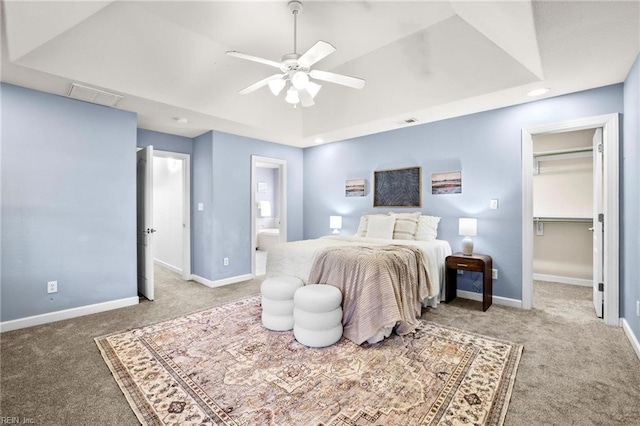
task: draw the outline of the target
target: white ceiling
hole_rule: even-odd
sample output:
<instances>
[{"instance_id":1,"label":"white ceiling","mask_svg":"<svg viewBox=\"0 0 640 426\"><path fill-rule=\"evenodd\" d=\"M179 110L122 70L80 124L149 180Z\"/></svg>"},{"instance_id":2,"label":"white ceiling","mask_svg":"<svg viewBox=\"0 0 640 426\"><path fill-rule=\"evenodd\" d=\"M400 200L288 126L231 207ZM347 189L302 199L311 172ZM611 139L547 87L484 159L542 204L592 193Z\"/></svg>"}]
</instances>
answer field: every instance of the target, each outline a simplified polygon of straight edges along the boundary
<instances>
[{"instance_id":1,"label":"white ceiling","mask_svg":"<svg viewBox=\"0 0 640 426\"><path fill-rule=\"evenodd\" d=\"M138 127L191 137L213 129L295 146L311 146L318 137L329 142L406 126L405 118L418 118L418 124L533 100L525 95L533 88L550 87L547 97L623 82L640 50L640 1L520 1L306 1L298 20L298 53L302 53L320 39L332 43L338 50L313 67L366 79L365 89L356 90L324 82L312 108L293 108L281 97L275 98L266 87L246 96L237 91L274 73L274 68L225 55L226 50L234 50L277 61L293 49L293 19L285 1L3 1L2 81L65 96L73 81L125 96L117 107L138 113ZM173 117L187 117L190 123L178 124Z\"/></svg>"}]
</instances>

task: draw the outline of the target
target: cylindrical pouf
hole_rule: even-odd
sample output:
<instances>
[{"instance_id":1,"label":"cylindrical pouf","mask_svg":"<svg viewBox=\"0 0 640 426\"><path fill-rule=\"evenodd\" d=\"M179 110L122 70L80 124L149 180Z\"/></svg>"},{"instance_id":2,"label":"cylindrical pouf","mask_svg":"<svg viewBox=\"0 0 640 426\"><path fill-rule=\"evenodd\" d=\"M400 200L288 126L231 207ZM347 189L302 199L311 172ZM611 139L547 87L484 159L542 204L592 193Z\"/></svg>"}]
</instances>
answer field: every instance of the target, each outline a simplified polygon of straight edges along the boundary
<instances>
[{"instance_id":1,"label":"cylindrical pouf","mask_svg":"<svg viewBox=\"0 0 640 426\"><path fill-rule=\"evenodd\" d=\"M294 296L294 336L299 343L311 347L322 347L329 346L339 341L343 333L342 320L342 295L339 289L331 285L311 284L297 289Z\"/></svg>"},{"instance_id":2,"label":"cylindrical pouf","mask_svg":"<svg viewBox=\"0 0 640 426\"><path fill-rule=\"evenodd\" d=\"M294 322L293 317L293 311L294 307L293 298L296 290L304 286L303 281L296 277L284 276L286 277L274 277L264 280L261 286L262 316L262 325L268 329L275 331L285 331L293 329Z\"/></svg>"}]
</instances>

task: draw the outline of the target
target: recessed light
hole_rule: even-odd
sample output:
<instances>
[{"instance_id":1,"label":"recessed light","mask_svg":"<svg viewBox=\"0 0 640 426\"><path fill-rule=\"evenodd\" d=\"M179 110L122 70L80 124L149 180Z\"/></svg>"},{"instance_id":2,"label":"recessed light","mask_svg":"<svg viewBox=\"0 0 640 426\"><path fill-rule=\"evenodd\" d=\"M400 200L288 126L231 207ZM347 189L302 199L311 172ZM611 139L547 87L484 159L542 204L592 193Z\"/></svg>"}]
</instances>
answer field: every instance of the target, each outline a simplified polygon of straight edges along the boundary
<instances>
[{"instance_id":1,"label":"recessed light","mask_svg":"<svg viewBox=\"0 0 640 426\"><path fill-rule=\"evenodd\" d=\"M534 97L543 95L549 92L551 90L548 88L540 88L538 89L534 89L527 93L527 96Z\"/></svg>"},{"instance_id":2,"label":"recessed light","mask_svg":"<svg viewBox=\"0 0 640 426\"><path fill-rule=\"evenodd\" d=\"M185 117L174 117L174 119L177 123L184 124L188 123L188 119Z\"/></svg>"},{"instance_id":3,"label":"recessed light","mask_svg":"<svg viewBox=\"0 0 640 426\"><path fill-rule=\"evenodd\" d=\"M323 139L318 137L318 139L317 137L314 141L315 144L320 144L324 143L324 140Z\"/></svg>"}]
</instances>

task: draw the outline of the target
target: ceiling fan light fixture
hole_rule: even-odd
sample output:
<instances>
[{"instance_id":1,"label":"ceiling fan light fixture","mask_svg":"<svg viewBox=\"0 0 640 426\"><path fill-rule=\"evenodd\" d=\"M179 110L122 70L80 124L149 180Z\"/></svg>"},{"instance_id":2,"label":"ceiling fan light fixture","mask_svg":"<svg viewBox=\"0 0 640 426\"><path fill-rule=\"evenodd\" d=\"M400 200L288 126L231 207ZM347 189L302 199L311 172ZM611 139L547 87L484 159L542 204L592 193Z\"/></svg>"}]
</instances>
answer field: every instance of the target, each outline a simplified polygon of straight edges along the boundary
<instances>
[{"instance_id":1,"label":"ceiling fan light fixture","mask_svg":"<svg viewBox=\"0 0 640 426\"><path fill-rule=\"evenodd\" d=\"M291 85L287 91L287 93L285 99L286 102L295 105L299 103L300 101L299 95L297 90L292 86Z\"/></svg>"},{"instance_id":2,"label":"ceiling fan light fixture","mask_svg":"<svg viewBox=\"0 0 640 426\"><path fill-rule=\"evenodd\" d=\"M277 62L235 51L226 51L228 55L277 68L283 73L276 74L259 81L241 90L240 94L248 94L268 85L271 92L277 97L283 89L287 88L285 101L296 106L300 104L304 107L314 106L314 99L322 86L309 80L311 79L324 81L356 89L363 89L366 80L311 68L315 64L337 50L331 43L319 40L302 55L297 53L297 16L302 9L302 4L300 0L289 0L288 6L293 15L293 52L282 56L281 61Z\"/></svg>"},{"instance_id":3,"label":"ceiling fan light fixture","mask_svg":"<svg viewBox=\"0 0 640 426\"><path fill-rule=\"evenodd\" d=\"M306 86L306 90L308 91L312 98L315 98L322 86L319 84L309 81Z\"/></svg>"},{"instance_id":4,"label":"ceiling fan light fixture","mask_svg":"<svg viewBox=\"0 0 640 426\"><path fill-rule=\"evenodd\" d=\"M268 83L269 88L274 95L274 96L278 96L279 94L285 86L286 84L285 80L281 79L273 79L275 80L270 80Z\"/></svg>"},{"instance_id":5,"label":"ceiling fan light fixture","mask_svg":"<svg viewBox=\"0 0 640 426\"><path fill-rule=\"evenodd\" d=\"M306 88L308 83L309 83L309 78L306 72L300 70L295 72L291 78L292 86L299 90L302 90Z\"/></svg>"}]
</instances>

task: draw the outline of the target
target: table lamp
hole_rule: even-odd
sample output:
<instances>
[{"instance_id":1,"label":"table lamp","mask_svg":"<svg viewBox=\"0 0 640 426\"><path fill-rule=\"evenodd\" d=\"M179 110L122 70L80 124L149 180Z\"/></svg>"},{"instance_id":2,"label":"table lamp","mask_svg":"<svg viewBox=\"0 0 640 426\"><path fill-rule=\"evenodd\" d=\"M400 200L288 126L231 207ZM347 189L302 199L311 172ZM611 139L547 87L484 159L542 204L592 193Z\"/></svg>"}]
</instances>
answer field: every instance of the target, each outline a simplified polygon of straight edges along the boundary
<instances>
[{"instance_id":1,"label":"table lamp","mask_svg":"<svg viewBox=\"0 0 640 426\"><path fill-rule=\"evenodd\" d=\"M342 216L330 216L330 226L333 230L332 234L339 234L339 231L342 227Z\"/></svg>"},{"instance_id":2,"label":"table lamp","mask_svg":"<svg viewBox=\"0 0 640 426\"><path fill-rule=\"evenodd\" d=\"M473 241L471 238L472 236L476 236L477 228L477 219L473 218L459 218L459 235L466 237L462 241L462 254L468 256L472 255L473 249Z\"/></svg>"}]
</instances>

